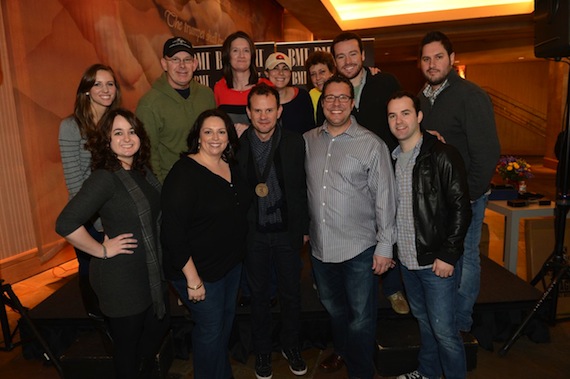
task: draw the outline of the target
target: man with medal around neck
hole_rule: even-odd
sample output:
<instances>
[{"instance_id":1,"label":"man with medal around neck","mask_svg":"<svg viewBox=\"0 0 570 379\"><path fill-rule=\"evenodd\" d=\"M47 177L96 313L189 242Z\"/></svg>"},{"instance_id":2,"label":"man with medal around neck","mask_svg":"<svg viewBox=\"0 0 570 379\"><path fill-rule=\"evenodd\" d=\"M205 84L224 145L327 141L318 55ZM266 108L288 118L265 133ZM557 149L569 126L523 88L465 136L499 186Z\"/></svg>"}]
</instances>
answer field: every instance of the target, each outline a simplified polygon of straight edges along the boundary
<instances>
[{"instance_id":1,"label":"man with medal around neck","mask_svg":"<svg viewBox=\"0 0 570 379\"><path fill-rule=\"evenodd\" d=\"M245 262L245 267L252 295L251 306L252 338L253 350L256 356L255 370L257 379L272 378L271 357L273 342L270 297L270 286L273 266L277 273L277 282L281 312L281 326L280 340L281 352L288 361L291 371L296 375L304 375L307 371L307 365L300 355L299 346L300 312L301 306L300 289L301 267L300 251L308 239L308 215L305 173L305 158L304 141L301 135L283 129L279 120L282 110L277 89L263 83L253 87L248 95L247 114L251 121L251 125L240 138L240 149L237 155L240 166L256 198L248 214L249 225L248 246Z\"/></svg>"}]
</instances>

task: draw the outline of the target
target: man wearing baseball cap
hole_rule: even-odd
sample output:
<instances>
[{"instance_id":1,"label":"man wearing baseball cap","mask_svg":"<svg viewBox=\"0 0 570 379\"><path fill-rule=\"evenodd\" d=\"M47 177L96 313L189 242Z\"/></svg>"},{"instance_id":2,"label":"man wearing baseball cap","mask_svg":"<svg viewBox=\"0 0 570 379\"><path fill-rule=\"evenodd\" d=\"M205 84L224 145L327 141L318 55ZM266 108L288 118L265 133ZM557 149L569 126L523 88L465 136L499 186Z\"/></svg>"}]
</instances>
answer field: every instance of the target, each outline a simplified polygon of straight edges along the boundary
<instances>
[{"instance_id":1,"label":"man wearing baseball cap","mask_svg":"<svg viewBox=\"0 0 570 379\"><path fill-rule=\"evenodd\" d=\"M213 92L210 88L199 83L193 79L193 75L198 65L191 42L181 37L174 37L167 40L163 47L163 55L160 61L164 73L153 83L151 90L140 99L136 111L137 117L143 122L151 143L151 162L153 170L162 183L172 166L179 158L180 153L187 150L186 142L188 134L198 115L205 110L215 108L215 102Z\"/></svg>"}]
</instances>

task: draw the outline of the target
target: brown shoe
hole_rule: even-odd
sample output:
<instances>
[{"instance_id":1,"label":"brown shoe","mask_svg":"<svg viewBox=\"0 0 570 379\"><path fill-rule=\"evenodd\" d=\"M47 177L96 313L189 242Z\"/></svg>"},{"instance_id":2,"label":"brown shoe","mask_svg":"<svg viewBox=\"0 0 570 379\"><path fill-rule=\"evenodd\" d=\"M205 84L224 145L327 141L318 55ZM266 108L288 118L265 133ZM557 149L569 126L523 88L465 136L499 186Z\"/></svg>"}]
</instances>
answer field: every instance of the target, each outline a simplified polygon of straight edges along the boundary
<instances>
[{"instance_id":1,"label":"brown shoe","mask_svg":"<svg viewBox=\"0 0 570 379\"><path fill-rule=\"evenodd\" d=\"M319 365L319 369L324 372L328 373L332 373L337 371L341 369L344 365L344 359L339 355L333 352L332 354L322 361Z\"/></svg>"},{"instance_id":2,"label":"brown shoe","mask_svg":"<svg viewBox=\"0 0 570 379\"><path fill-rule=\"evenodd\" d=\"M401 291L399 291L387 297L390 302L392 308L396 313L401 314L408 314L410 311L408 304L406 300L406 299Z\"/></svg>"}]
</instances>

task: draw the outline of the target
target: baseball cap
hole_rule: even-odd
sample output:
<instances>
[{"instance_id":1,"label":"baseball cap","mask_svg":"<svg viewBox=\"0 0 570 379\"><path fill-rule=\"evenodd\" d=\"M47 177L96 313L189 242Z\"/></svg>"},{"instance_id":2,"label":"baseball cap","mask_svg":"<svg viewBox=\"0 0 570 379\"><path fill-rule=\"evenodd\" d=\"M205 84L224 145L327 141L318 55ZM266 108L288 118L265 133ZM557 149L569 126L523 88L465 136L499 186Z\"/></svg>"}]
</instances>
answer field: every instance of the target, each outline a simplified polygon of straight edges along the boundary
<instances>
[{"instance_id":1,"label":"baseball cap","mask_svg":"<svg viewBox=\"0 0 570 379\"><path fill-rule=\"evenodd\" d=\"M267 59L265 63L265 69L267 70L271 70L281 63L283 63L290 69L292 69L292 65L291 60L286 54L279 52L275 52L277 53L272 53Z\"/></svg>"},{"instance_id":2,"label":"baseball cap","mask_svg":"<svg viewBox=\"0 0 570 379\"><path fill-rule=\"evenodd\" d=\"M190 42L184 38L180 37L174 37L167 40L164 45L163 50L163 56L171 57L177 53L183 51L188 53L194 56L194 51L191 42Z\"/></svg>"}]
</instances>

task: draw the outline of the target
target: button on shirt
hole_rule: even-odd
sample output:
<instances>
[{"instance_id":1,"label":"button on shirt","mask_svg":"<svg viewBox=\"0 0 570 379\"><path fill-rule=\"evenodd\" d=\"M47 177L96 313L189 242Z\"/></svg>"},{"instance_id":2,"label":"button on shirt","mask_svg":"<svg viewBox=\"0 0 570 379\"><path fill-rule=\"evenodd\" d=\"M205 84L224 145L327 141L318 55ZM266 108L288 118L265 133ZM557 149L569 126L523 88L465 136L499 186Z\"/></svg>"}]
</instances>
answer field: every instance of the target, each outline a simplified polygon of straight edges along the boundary
<instances>
[{"instance_id":1,"label":"button on shirt","mask_svg":"<svg viewBox=\"0 0 570 379\"><path fill-rule=\"evenodd\" d=\"M368 248L375 245L375 255L391 258L393 245L396 241L395 214L396 206L394 176L388 149L384 142L372 132L356 123L355 118L351 116L351 124L345 132L334 137L328 132L327 121L321 126L304 133L306 147L306 167L309 209L311 218L310 233L312 254L322 262L337 263L352 259Z\"/></svg>"},{"instance_id":2,"label":"button on shirt","mask_svg":"<svg viewBox=\"0 0 570 379\"><path fill-rule=\"evenodd\" d=\"M397 205L397 214L396 218L397 230L398 258L403 265L409 270L414 270L430 268L433 265L420 266L417 261L416 238L413 208L413 170L423 142L422 136L413 149L406 153L402 152L401 147L397 146L392 153L392 158L396 160L395 171L398 204Z\"/></svg>"}]
</instances>

